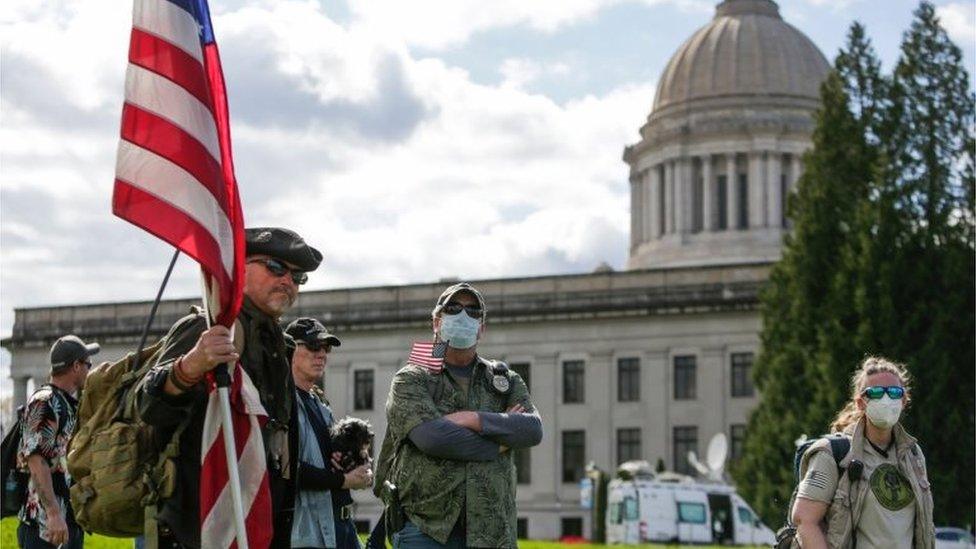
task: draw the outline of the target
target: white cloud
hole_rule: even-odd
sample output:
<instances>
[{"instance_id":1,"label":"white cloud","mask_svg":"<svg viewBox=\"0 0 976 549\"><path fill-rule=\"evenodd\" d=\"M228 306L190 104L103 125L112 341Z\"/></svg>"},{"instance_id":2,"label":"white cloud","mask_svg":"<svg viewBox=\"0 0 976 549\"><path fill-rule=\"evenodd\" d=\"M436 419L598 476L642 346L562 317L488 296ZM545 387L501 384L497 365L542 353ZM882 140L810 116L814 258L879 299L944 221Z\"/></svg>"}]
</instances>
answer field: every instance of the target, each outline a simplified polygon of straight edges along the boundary
<instances>
[{"instance_id":1,"label":"white cloud","mask_svg":"<svg viewBox=\"0 0 976 549\"><path fill-rule=\"evenodd\" d=\"M523 89L528 85L533 83L543 76L567 76L572 70L567 63L560 62L547 64L543 64L528 58L509 58L504 60L499 68L499 72L503 78L503 86Z\"/></svg>"},{"instance_id":2,"label":"white cloud","mask_svg":"<svg viewBox=\"0 0 976 549\"><path fill-rule=\"evenodd\" d=\"M964 3L950 3L936 8L936 13L949 36L960 45L967 48L972 47L976 41L976 6L971 2Z\"/></svg>"}]
</instances>

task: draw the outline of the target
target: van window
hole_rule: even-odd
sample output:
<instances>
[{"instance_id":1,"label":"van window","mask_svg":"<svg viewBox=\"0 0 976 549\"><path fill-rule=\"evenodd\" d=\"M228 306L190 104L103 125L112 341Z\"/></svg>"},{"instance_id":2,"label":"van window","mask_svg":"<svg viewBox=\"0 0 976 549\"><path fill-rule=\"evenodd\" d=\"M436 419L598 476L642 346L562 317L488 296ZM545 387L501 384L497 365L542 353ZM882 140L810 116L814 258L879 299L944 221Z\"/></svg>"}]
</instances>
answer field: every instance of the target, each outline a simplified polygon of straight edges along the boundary
<instances>
[{"instance_id":1,"label":"van window","mask_svg":"<svg viewBox=\"0 0 976 549\"><path fill-rule=\"evenodd\" d=\"M744 507L737 507L740 522L748 524L753 524L753 518L752 514L748 508Z\"/></svg>"},{"instance_id":2,"label":"van window","mask_svg":"<svg viewBox=\"0 0 976 549\"><path fill-rule=\"evenodd\" d=\"M609 505L610 524L621 524L621 503L616 502Z\"/></svg>"},{"instance_id":3,"label":"van window","mask_svg":"<svg viewBox=\"0 0 976 549\"><path fill-rule=\"evenodd\" d=\"M634 521L639 518L638 507L638 503L636 497L628 496L624 498L624 519L628 521Z\"/></svg>"},{"instance_id":4,"label":"van window","mask_svg":"<svg viewBox=\"0 0 976 549\"><path fill-rule=\"evenodd\" d=\"M695 503L679 502L678 506L679 522L702 524L706 523L706 512L705 505L700 503Z\"/></svg>"}]
</instances>

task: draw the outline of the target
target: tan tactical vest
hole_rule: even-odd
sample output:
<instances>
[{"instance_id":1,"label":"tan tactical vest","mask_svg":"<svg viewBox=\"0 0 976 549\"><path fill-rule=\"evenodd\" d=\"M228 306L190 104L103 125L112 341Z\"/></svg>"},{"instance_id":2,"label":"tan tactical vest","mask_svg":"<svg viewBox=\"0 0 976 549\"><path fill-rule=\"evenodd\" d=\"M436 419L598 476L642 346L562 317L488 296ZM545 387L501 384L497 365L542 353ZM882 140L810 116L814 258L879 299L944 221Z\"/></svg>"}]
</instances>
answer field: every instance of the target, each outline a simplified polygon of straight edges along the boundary
<instances>
[{"instance_id":1,"label":"tan tactical vest","mask_svg":"<svg viewBox=\"0 0 976 549\"><path fill-rule=\"evenodd\" d=\"M909 480L915 496L916 508L913 545L915 549L933 549L935 538L933 516L933 503L931 489L927 476L925 460L915 438L908 434L899 423L892 429L895 437L899 468ZM863 479L856 483L851 494L851 482L846 473L839 477L833 501L828 507L822 527L829 547L833 549L849 549L852 544L852 532L860 517L870 483ZM838 463L845 472L852 460L863 460L864 432L864 417L857 424L844 431L852 436L850 452ZM799 478L804 478L811 457L819 452L831 452L828 439L821 439L810 447L801 460Z\"/></svg>"}]
</instances>

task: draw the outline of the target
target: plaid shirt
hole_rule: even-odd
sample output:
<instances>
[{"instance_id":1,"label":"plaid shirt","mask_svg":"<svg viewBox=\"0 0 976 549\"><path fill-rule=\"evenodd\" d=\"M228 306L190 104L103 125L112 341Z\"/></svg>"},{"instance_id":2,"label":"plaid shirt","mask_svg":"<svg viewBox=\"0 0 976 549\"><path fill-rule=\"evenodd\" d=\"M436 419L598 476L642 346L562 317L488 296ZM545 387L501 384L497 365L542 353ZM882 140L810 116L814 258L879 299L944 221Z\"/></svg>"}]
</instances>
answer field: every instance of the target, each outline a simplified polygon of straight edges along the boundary
<instances>
[{"instance_id":1,"label":"plaid shirt","mask_svg":"<svg viewBox=\"0 0 976 549\"><path fill-rule=\"evenodd\" d=\"M65 486L70 485L70 476L67 470L67 452L69 440L77 422L77 402L71 395L56 387L49 385L44 385L31 396L23 413L22 436L17 455L17 468L23 472L29 472L28 459L31 455L40 455L45 459L52 473L64 474ZM27 498L19 514L20 521L38 524L40 537L48 541L46 526L47 516L32 478L28 484ZM70 502L66 494L57 494L58 490L55 486L55 497L61 509L61 516L68 520Z\"/></svg>"}]
</instances>

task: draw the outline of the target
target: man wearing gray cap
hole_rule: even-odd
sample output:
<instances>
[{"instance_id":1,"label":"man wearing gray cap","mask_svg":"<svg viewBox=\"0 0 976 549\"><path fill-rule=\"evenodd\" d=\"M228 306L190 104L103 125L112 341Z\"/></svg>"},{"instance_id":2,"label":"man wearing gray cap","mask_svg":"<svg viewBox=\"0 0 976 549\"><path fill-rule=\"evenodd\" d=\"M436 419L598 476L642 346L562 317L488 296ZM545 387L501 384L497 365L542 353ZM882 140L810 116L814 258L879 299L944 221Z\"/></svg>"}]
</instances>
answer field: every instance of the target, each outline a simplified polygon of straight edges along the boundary
<instances>
[{"instance_id":1,"label":"man wearing gray cap","mask_svg":"<svg viewBox=\"0 0 976 549\"><path fill-rule=\"evenodd\" d=\"M295 411L295 387L287 357L286 341L278 320L295 302L299 287L320 264L323 255L294 232L284 228L262 227L245 230L246 247L244 299L234 333L220 325L207 328L203 315L197 311L180 320L171 328L159 360L138 386L141 417L155 428L162 448L180 427L180 456L176 461L176 484L172 496L160 502L157 515L159 547L200 547L199 497L198 491L203 424L208 395L203 380L206 373L222 363L233 364L239 360L258 391L269 420L262 426L272 503L273 529L272 547L288 547L293 513L297 444L297 423Z\"/></svg>"},{"instance_id":2,"label":"man wearing gray cap","mask_svg":"<svg viewBox=\"0 0 976 549\"><path fill-rule=\"evenodd\" d=\"M477 344L485 332L486 305L481 293L469 283L458 283L446 289L438 299L432 312L435 349L422 356L417 345L408 362L394 377L386 405L388 425L379 460L376 491L384 495L393 543L395 549L490 547L516 547L515 471L510 448L526 448L540 444L543 426L522 378L503 363L478 356Z\"/></svg>"},{"instance_id":3,"label":"man wearing gray cap","mask_svg":"<svg viewBox=\"0 0 976 549\"><path fill-rule=\"evenodd\" d=\"M76 425L77 417L77 392L84 387L91 364L90 357L98 353L101 347L96 343L87 344L75 335L68 335L56 340L50 351L51 372L49 382L41 386L30 398L23 412L21 440L17 455L17 467L23 472L30 474L25 502L19 513L18 544L25 548L48 548L60 546L79 548L83 546L83 532L74 520L68 490L70 483L66 462L68 443Z\"/></svg>"}]
</instances>

